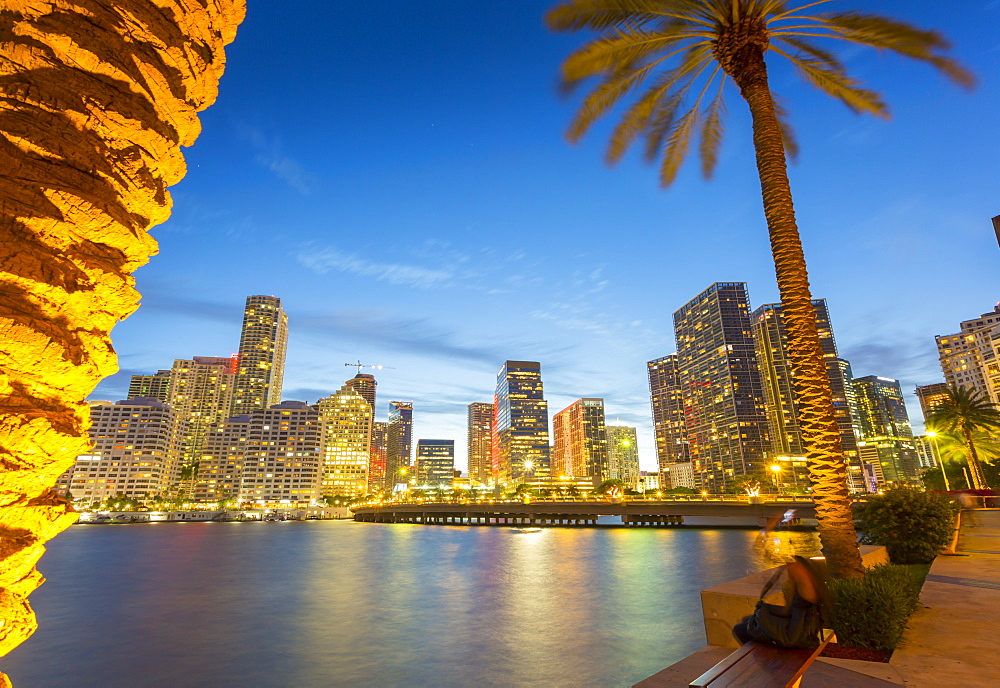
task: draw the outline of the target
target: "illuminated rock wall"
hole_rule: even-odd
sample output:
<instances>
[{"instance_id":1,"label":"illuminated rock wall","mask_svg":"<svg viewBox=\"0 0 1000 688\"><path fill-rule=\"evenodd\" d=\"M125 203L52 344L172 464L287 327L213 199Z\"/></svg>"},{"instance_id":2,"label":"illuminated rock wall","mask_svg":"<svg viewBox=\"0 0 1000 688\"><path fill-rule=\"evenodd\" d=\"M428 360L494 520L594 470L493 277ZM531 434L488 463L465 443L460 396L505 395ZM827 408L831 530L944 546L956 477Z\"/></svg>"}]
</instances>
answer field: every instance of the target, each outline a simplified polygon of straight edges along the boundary
<instances>
[{"instance_id":1,"label":"illuminated rock wall","mask_svg":"<svg viewBox=\"0 0 1000 688\"><path fill-rule=\"evenodd\" d=\"M25 597L43 581L34 567L47 541L75 520L60 501L49 496L49 487L87 446L87 396L101 379L117 371L116 356L108 336L113 326L136 310L139 298L131 274L156 252L156 243L146 232L169 217L171 201L166 189L186 174L180 146L191 146L201 129L196 113L213 103L224 66L224 46L232 41L245 12L245 0L0 0L0 621L0 656L34 632L35 619Z\"/></svg>"}]
</instances>

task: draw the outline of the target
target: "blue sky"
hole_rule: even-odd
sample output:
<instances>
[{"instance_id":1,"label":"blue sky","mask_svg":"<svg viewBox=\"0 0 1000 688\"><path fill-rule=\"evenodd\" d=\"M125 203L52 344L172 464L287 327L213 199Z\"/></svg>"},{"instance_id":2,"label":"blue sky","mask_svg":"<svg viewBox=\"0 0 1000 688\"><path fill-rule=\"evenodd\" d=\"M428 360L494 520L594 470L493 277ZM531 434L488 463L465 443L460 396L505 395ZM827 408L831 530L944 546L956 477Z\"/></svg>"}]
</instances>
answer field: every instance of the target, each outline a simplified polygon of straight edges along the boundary
<instances>
[{"instance_id":1,"label":"blue sky","mask_svg":"<svg viewBox=\"0 0 1000 688\"><path fill-rule=\"evenodd\" d=\"M252 293L282 296L291 321L284 398L315 402L353 375L348 360L393 367L379 372L378 418L386 418L389 399L414 401L414 438L456 439L460 467L465 465L465 406L492 399L496 373L505 359L540 360L551 414L584 396L605 398L609 420L638 426L642 468L655 468L645 362L674 351L671 313L714 281L747 281L753 307L777 300L744 102L730 89L726 138L715 179L705 182L691 160L670 190L659 189L656 172L633 154L612 169L602 159L612 119L599 124L578 146L563 136L578 100L557 94L558 65L584 36L548 33L541 18L552 2L439 0L311 3L308 13L253 0L229 57L218 102L202 116L203 134L187 152L188 176L173 188L174 217L154 230L161 252L136 274L143 307L112 333L122 371L97 387L93 398L124 398L129 375L169 367L175 357L228 355L237 349L244 297ZM851 47L840 54L853 74L884 94L894 113L891 122L854 115L774 63L771 85L789 107L802 154L790 172L815 298L827 298L839 347L857 374L900 378L919 421L912 387L941 380L933 336L957 331L959 321L992 309L1000 296L1000 254L989 219L1000 212L997 126L1000 1L949 3L858 0L832 4L878 12L940 30L955 44L954 54L980 78L976 91L965 92L921 64Z\"/></svg>"}]
</instances>

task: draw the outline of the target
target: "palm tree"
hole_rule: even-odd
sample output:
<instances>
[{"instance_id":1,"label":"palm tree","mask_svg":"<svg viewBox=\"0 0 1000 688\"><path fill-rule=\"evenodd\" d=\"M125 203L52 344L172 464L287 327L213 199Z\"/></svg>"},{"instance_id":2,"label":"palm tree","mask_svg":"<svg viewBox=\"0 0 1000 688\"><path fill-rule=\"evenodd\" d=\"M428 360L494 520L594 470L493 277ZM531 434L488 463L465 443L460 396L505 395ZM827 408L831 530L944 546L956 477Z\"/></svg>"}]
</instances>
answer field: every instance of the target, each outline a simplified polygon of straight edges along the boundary
<instances>
[{"instance_id":1,"label":"palm tree","mask_svg":"<svg viewBox=\"0 0 1000 688\"><path fill-rule=\"evenodd\" d=\"M572 142L580 139L593 123L641 85L648 87L623 114L611 137L606 159L616 163L632 143L643 137L647 159L660 159L660 180L665 187L672 182L695 137L699 139L703 175L712 175L723 130L724 107L723 88L729 77L735 83L750 109L758 172L780 295L790 334L789 353L799 398L800 420L811 471L821 541L834 577L863 576L846 483L846 469L810 293L806 265L798 232L786 167L786 155L797 151L782 109L769 88L764 54L771 53L791 61L805 81L836 98L855 111L887 116L887 108L878 95L850 76L834 55L816 44L815 38L830 38L885 50L930 63L961 84L972 86L972 77L958 64L939 53L949 47L941 35L883 17L855 12L815 12L830 0L819 0L790 9L783 0L566 0L547 13L547 25L555 31L591 30L600 34L566 59L561 69L564 88L571 89L596 76L601 82L586 96L567 133Z\"/></svg>"},{"instance_id":2,"label":"palm tree","mask_svg":"<svg viewBox=\"0 0 1000 688\"><path fill-rule=\"evenodd\" d=\"M1000 430L1000 408L989 400L986 395L973 389L960 386L949 386L947 396L929 410L925 420L928 426L938 430L961 435L967 448L967 460L973 489L987 489L987 485L980 462L976 439L977 432L995 434Z\"/></svg>"},{"instance_id":3,"label":"palm tree","mask_svg":"<svg viewBox=\"0 0 1000 688\"><path fill-rule=\"evenodd\" d=\"M224 46L232 41L245 12L245 0L214 0L207 2L121 0L97 3L36 3L0 0L0 27L4 73L0 91L0 168L6 172L0 190L0 359L4 402L0 412L1 493L0 526L18 537L9 538L0 585L0 657L31 635L37 624L25 598L43 579L33 568L46 543L77 518L62 501L48 494L57 477L88 449L89 408L84 401L99 381L118 369L109 334L114 325L136 309L139 298L132 275L157 249L147 230L169 218L171 200L166 188L182 179L185 169L180 147L192 145L200 130L197 113L213 103L224 64Z\"/></svg>"}]
</instances>

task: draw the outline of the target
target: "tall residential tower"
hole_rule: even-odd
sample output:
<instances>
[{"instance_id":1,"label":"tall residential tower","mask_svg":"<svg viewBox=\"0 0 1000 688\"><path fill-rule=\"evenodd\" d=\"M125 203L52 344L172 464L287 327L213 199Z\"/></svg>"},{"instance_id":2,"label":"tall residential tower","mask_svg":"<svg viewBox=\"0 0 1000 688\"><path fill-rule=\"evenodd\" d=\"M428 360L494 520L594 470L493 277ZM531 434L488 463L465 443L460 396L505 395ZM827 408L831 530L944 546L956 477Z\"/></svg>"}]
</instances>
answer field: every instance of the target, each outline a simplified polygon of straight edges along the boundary
<instances>
[{"instance_id":1,"label":"tall residential tower","mask_svg":"<svg viewBox=\"0 0 1000 688\"><path fill-rule=\"evenodd\" d=\"M238 356L239 356L232 415L249 413L258 409L264 409L280 402L287 341L287 316L283 310L280 297L256 295L247 297Z\"/></svg>"},{"instance_id":2,"label":"tall residential tower","mask_svg":"<svg viewBox=\"0 0 1000 688\"><path fill-rule=\"evenodd\" d=\"M544 397L541 376L540 363L531 361L506 361L498 373L495 403L493 470L501 483L518 483L547 478L550 474L548 419L548 407Z\"/></svg>"}]
</instances>

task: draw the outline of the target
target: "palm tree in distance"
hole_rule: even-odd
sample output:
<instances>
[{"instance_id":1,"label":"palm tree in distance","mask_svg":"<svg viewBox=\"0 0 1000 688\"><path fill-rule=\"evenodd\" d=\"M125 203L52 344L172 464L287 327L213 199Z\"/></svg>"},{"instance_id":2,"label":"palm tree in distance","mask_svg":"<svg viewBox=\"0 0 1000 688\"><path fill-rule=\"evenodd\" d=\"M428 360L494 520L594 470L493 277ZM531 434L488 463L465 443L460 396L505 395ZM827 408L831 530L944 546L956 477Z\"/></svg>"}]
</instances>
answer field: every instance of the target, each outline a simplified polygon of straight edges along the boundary
<instances>
[{"instance_id":1,"label":"palm tree in distance","mask_svg":"<svg viewBox=\"0 0 1000 688\"><path fill-rule=\"evenodd\" d=\"M997 434L1000 429L1000 409L982 393L962 386L949 386L947 396L930 409L926 419L927 425L937 430L961 435L967 448L966 458L968 463L972 489L987 489L987 485L980 462L976 440L982 437L981 433Z\"/></svg>"},{"instance_id":2,"label":"palm tree in distance","mask_svg":"<svg viewBox=\"0 0 1000 688\"><path fill-rule=\"evenodd\" d=\"M806 265L796 222L786 166L786 153L795 156L796 148L789 125L768 84L765 56L769 52L789 60L807 82L844 103L850 110L887 117L887 108L878 95L847 74L839 60L813 39L829 38L891 51L932 65L960 84L971 87L974 78L958 64L940 53L950 47L940 34L883 17L856 12L815 12L832 0L822 0L791 8L783 0L565 0L545 15L552 31L596 30L600 34L568 57L562 67L563 86L569 90L594 77L601 82L586 96L567 133L571 141L578 141L595 121L641 85L647 88L624 113L612 135L606 159L616 163L632 143L642 138L647 159L660 161L661 185L671 185L694 139L698 138L703 175L713 173L723 132L725 82L731 78L750 108L756 160L781 301L789 329L789 353L799 399L800 421L810 466L821 541L834 577L860 577L863 573L850 506L842 448L814 314Z\"/></svg>"}]
</instances>

